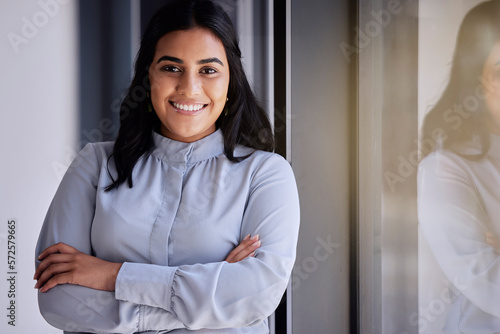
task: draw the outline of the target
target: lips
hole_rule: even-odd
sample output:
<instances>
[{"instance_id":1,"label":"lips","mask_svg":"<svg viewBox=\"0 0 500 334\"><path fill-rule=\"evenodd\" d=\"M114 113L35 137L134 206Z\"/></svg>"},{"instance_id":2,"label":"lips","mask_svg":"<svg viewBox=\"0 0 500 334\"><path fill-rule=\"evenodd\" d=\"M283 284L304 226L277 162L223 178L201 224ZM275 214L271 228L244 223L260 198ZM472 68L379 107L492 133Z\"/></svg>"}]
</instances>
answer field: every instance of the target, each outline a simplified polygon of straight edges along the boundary
<instances>
[{"instance_id":1,"label":"lips","mask_svg":"<svg viewBox=\"0 0 500 334\"><path fill-rule=\"evenodd\" d=\"M176 111L182 114L187 115L196 115L198 114L205 109L208 104L192 103L181 103L170 101L169 101Z\"/></svg>"}]
</instances>

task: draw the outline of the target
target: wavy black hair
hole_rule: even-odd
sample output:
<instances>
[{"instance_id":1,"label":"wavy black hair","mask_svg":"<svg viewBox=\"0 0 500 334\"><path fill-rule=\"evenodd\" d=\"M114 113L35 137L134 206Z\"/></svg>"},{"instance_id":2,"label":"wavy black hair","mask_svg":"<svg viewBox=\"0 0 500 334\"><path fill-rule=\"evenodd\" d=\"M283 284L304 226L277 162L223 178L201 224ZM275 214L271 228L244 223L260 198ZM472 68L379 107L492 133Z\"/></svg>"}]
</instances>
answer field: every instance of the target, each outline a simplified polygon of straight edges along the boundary
<instances>
[{"instance_id":1,"label":"wavy black hair","mask_svg":"<svg viewBox=\"0 0 500 334\"><path fill-rule=\"evenodd\" d=\"M241 62L241 53L236 32L229 17L220 6L209 0L178 0L161 8L151 19L142 37L141 43L135 65L135 74L120 108L120 129L110 158L114 159L117 174L116 178L112 177L108 167L108 172L114 181L105 189L109 191L119 187L122 183L127 182L129 187L133 187L132 172L135 165L141 156L148 152L154 147L153 136L153 131L159 131L160 121L155 112L148 112L150 86L148 72L154 57L156 45L159 39L169 32L200 27L208 29L216 35L223 44L228 62L230 74L228 92L227 113L222 113L216 122L216 126L221 129L224 139L224 153L230 161L239 162L247 157L234 157L235 146L239 144L258 150L273 151L274 147L274 138L267 115L256 99L250 87Z\"/></svg>"},{"instance_id":2,"label":"wavy black hair","mask_svg":"<svg viewBox=\"0 0 500 334\"><path fill-rule=\"evenodd\" d=\"M457 38L452 64L449 82L437 103L431 109L425 118L422 130L421 142L423 147L434 142L433 149L423 152L424 156L438 148L450 149L468 158L473 159L481 158L489 149L490 143L487 122L489 113L484 98L484 91L482 74L484 65L495 44L500 41L500 0L490 0L482 3L471 9L466 15L461 24ZM459 151L460 145L473 141L479 144L480 150L478 154L466 154Z\"/></svg>"}]
</instances>

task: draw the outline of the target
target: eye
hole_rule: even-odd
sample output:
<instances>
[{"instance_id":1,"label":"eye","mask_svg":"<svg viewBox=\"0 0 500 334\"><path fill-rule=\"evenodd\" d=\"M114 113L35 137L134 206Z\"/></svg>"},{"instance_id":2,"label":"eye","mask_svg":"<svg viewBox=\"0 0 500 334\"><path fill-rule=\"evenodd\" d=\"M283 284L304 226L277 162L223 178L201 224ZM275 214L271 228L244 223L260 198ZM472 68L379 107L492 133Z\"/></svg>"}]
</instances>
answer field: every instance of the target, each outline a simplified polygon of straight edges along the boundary
<instances>
[{"instance_id":1,"label":"eye","mask_svg":"<svg viewBox=\"0 0 500 334\"><path fill-rule=\"evenodd\" d=\"M201 70L200 72L204 74L213 74L217 73L217 70L214 68L210 67L206 67L202 69Z\"/></svg>"},{"instance_id":2,"label":"eye","mask_svg":"<svg viewBox=\"0 0 500 334\"><path fill-rule=\"evenodd\" d=\"M178 67L170 65L166 65L161 68L162 71L167 72L180 72L180 69Z\"/></svg>"}]
</instances>

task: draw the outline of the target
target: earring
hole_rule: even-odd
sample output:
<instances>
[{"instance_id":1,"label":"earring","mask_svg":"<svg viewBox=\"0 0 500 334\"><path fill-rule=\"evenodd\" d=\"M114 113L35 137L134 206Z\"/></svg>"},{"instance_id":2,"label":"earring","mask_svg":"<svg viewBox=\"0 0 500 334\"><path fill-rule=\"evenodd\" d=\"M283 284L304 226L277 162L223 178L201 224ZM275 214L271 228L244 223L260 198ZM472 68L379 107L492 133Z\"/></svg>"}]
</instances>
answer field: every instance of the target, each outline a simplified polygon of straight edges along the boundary
<instances>
[{"instance_id":1,"label":"earring","mask_svg":"<svg viewBox=\"0 0 500 334\"><path fill-rule=\"evenodd\" d=\"M150 93L148 91L147 94L148 104L147 109L147 113L151 113L153 110L152 111L152 106L150 97Z\"/></svg>"},{"instance_id":2,"label":"earring","mask_svg":"<svg viewBox=\"0 0 500 334\"><path fill-rule=\"evenodd\" d=\"M230 99L226 98L226 103L224 109L224 115L227 116L228 116L229 110L227 105L227 101Z\"/></svg>"}]
</instances>

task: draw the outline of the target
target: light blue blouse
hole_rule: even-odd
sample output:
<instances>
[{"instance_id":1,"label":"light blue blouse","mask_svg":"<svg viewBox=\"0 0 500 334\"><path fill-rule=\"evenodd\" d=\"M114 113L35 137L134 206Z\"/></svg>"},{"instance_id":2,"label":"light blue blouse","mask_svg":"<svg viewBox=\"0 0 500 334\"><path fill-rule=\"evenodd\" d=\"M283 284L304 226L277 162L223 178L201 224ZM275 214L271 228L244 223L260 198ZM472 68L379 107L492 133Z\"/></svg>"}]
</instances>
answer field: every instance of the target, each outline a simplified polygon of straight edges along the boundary
<instances>
[{"instance_id":1,"label":"light blue blouse","mask_svg":"<svg viewBox=\"0 0 500 334\"><path fill-rule=\"evenodd\" d=\"M223 153L223 135L218 131L194 143L177 142L154 133L155 148L139 160L133 171L133 189L124 184L109 193L103 190L112 182L106 166L109 162L111 174L115 173L114 160L109 158L113 147L113 142L89 144L79 153L62 180L46 216L36 248L36 256L47 247L58 242L64 242L83 252L112 262L123 262L116 281L115 292L106 292L69 284L57 286L47 292L38 294L40 311L50 324L67 332L118 333L155 332L187 333L195 329L199 333L268 333L267 318L276 308L287 285L295 259L299 222L299 205L296 185L291 166L279 155L238 146L234 156L251 155L240 163L230 162ZM262 243L255 256L236 263L223 261L247 234L259 234Z\"/></svg>"}]
</instances>

